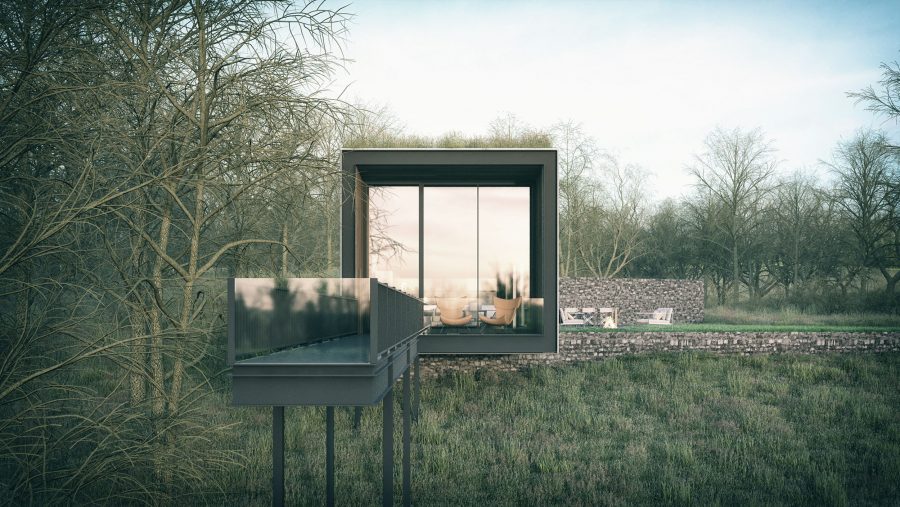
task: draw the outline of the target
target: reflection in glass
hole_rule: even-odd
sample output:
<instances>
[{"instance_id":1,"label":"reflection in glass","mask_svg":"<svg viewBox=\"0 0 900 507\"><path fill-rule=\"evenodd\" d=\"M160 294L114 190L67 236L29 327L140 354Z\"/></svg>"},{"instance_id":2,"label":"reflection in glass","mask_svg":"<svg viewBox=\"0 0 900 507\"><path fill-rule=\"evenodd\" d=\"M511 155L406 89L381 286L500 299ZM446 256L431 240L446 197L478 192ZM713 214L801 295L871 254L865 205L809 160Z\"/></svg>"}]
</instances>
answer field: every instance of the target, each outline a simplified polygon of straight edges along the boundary
<instances>
[{"instance_id":1,"label":"reflection in glass","mask_svg":"<svg viewBox=\"0 0 900 507\"><path fill-rule=\"evenodd\" d=\"M392 187L369 187L369 275L410 294L418 295L419 267L418 239L419 235L419 188L410 186L396 186Z\"/></svg>"},{"instance_id":2,"label":"reflection in glass","mask_svg":"<svg viewBox=\"0 0 900 507\"><path fill-rule=\"evenodd\" d=\"M430 320L431 326L427 333L434 335L449 334L537 334L543 333L543 298L530 298L522 297L516 299L513 313L511 318L505 317L502 310L495 305L480 304L478 308L479 316L479 324L473 324L470 319L464 326L455 326L447 325L441 320L442 314L440 308L434 308L430 311L437 315L433 318L426 303L426 320ZM486 320L494 320L495 324L489 324Z\"/></svg>"},{"instance_id":3,"label":"reflection in glass","mask_svg":"<svg viewBox=\"0 0 900 507\"><path fill-rule=\"evenodd\" d=\"M518 307L522 307L519 298L529 296L530 238L530 192L528 187L480 187L479 192L479 246L478 251L479 273L479 299L482 304L495 306L499 314L489 321L493 326L509 320L507 308L511 305L510 301L519 301Z\"/></svg>"},{"instance_id":4,"label":"reflection in glass","mask_svg":"<svg viewBox=\"0 0 900 507\"><path fill-rule=\"evenodd\" d=\"M298 347L343 337L353 336L361 338L348 343L354 349L331 347L336 362L364 361L368 359L368 347L370 295L369 279L312 279L236 278L234 282L234 320L235 360L240 361L282 352L281 356Z\"/></svg>"},{"instance_id":5,"label":"reflection in glass","mask_svg":"<svg viewBox=\"0 0 900 507\"><path fill-rule=\"evenodd\" d=\"M530 187L458 187L424 186L421 204L419 186L369 188L369 275L412 294L421 294L425 302L425 322L437 333L542 333L540 310L543 304L542 298L531 298L530 288L531 218ZM423 253L418 252L420 229L422 233ZM424 285L419 293L419 275L421 269ZM418 224L420 204L424 223Z\"/></svg>"},{"instance_id":6,"label":"reflection in glass","mask_svg":"<svg viewBox=\"0 0 900 507\"><path fill-rule=\"evenodd\" d=\"M453 327L477 326L475 315L477 301L477 287L478 245L477 224L478 216L476 187L425 187L423 196L424 296L426 303L436 307L436 324Z\"/></svg>"}]
</instances>

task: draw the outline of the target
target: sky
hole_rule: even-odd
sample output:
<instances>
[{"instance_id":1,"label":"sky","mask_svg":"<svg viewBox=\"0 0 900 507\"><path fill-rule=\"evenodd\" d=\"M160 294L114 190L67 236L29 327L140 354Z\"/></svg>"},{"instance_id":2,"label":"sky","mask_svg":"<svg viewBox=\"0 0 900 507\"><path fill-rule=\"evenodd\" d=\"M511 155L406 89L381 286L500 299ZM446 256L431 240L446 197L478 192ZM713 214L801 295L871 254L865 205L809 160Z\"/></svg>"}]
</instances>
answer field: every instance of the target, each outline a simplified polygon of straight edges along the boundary
<instances>
[{"instance_id":1,"label":"sky","mask_svg":"<svg viewBox=\"0 0 900 507\"><path fill-rule=\"evenodd\" d=\"M830 176L819 160L830 160L835 144L861 128L884 128L893 139L900 139L899 125L875 116L845 94L875 83L881 78L880 62L900 61L900 0L888 2L658 2L366 1L350 4L346 10L354 14L343 50L350 62L332 85L337 90L347 87L344 97L377 107L385 106L411 134L436 136L451 131L483 136L491 120L511 112L530 127L547 128L556 122L573 120L605 150L618 156L623 163L637 164L651 175L647 184L654 201L690 192L692 180L686 168L702 150L704 138L715 128L761 128L774 145L782 173L804 170L825 180Z\"/></svg>"}]
</instances>

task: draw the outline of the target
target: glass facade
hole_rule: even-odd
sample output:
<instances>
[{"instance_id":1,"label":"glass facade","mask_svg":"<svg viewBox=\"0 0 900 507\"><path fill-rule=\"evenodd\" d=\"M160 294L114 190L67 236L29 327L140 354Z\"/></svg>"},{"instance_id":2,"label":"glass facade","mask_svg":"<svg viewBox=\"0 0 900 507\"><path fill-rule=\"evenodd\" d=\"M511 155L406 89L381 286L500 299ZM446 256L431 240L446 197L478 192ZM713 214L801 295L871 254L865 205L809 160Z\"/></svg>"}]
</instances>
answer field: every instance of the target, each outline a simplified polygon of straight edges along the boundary
<instances>
[{"instance_id":1,"label":"glass facade","mask_svg":"<svg viewBox=\"0 0 900 507\"><path fill-rule=\"evenodd\" d=\"M453 322L459 327L476 325L473 318L465 319L466 314L470 316L477 297L477 187L425 187L423 191L423 238L424 290L422 295L432 316L436 317L434 324Z\"/></svg>"},{"instance_id":2,"label":"glass facade","mask_svg":"<svg viewBox=\"0 0 900 507\"><path fill-rule=\"evenodd\" d=\"M394 186L392 187L370 187L369 192L369 270L370 276L410 294L419 294L419 186Z\"/></svg>"},{"instance_id":3,"label":"glass facade","mask_svg":"<svg viewBox=\"0 0 900 507\"><path fill-rule=\"evenodd\" d=\"M418 187L373 186L369 188L369 274L404 290L415 287L426 303L425 318L432 334L541 334L542 298L530 298L531 252L531 188L524 186L424 186Z\"/></svg>"}]
</instances>

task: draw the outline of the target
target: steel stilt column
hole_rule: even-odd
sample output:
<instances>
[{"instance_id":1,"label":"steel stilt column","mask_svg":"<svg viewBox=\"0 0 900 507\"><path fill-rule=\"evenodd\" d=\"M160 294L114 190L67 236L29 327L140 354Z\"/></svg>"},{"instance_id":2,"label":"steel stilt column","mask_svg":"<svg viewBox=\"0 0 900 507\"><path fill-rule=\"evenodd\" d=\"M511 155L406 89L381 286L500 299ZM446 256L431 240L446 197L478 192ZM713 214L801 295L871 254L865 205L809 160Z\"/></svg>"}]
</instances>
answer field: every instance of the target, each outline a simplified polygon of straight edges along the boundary
<instances>
[{"instance_id":1,"label":"steel stilt column","mask_svg":"<svg viewBox=\"0 0 900 507\"><path fill-rule=\"evenodd\" d=\"M414 389L413 412L413 421L418 423L419 414L420 392L420 374L419 357L417 353L414 359Z\"/></svg>"},{"instance_id":2,"label":"steel stilt column","mask_svg":"<svg viewBox=\"0 0 900 507\"><path fill-rule=\"evenodd\" d=\"M273 497L272 504L276 507L282 507L284 504L284 406L273 406Z\"/></svg>"},{"instance_id":3,"label":"steel stilt column","mask_svg":"<svg viewBox=\"0 0 900 507\"><path fill-rule=\"evenodd\" d=\"M411 507L411 470L410 461L411 425L410 402L410 371L408 367L404 372L403 377L402 411L403 423L403 440L402 445L403 449L402 466L402 481L403 505L406 507Z\"/></svg>"},{"instance_id":4,"label":"steel stilt column","mask_svg":"<svg viewBox=\"0 0 900 507\"><path fill-rule=\"evenodd\" d=\"M362 413L362 407L356 406L354 409L354 413L352 427L353 430L359 430L361 421Z\"/></svg>"},{"instance_id":5,"label":"steel stilt column","mask_svg":"<svg viewBox=\"0 0 900 507\"><path fill-rule=\"evenodd\" d=\"M335 459L334 446L334 407L328 406L326 409L326 505L330 507L334 507L335 501L334 466Z\"/></svg>"},{"instance_id":6,"label":"steel stilt column","mask_svg":"<svg viewBox=\"0 0 900 507\"><path fill-rule=\"evenodd\" d=\"M383 507L393 507L393 389L391 385L388 390L383 400ZM390 383L393 384L393 380L389 374Z\"/></svg>"}]
</instances>

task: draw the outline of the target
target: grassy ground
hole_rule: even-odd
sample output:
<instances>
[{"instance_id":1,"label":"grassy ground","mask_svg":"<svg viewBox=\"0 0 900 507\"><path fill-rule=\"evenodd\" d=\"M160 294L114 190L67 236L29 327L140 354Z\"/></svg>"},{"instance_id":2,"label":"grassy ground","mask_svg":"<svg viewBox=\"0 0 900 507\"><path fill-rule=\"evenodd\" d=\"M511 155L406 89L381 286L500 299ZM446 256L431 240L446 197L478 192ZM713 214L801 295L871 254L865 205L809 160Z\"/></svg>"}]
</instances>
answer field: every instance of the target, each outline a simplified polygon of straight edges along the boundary
<instances>
[{"instance_id":1,"label":"grassy ground","mask_svg":"<svg viewBox=\"0 0 900 507\"><path fill-rule=\"evenodd\" d=\"M587 327L572 326L567 329L575 331L600 332L641 332L645 331L668 332L867 332L900 331L900 315L881 313L805 314L791 309L773 310L756 309L752 311L734 307L719 306L706 308L704 323L694 324L677 324L669 326L655 325L638 325L624 326L617 329L605 329L593 326Z\"/></svg>"},{"instance_id":2,"label":"grassy ground","mask_svg":"<svg viewBox=\"0 0 900 507\"><path fill-rule=\"evenodd\" d=\"M768 324L729 324L704 322L695 324L651 325L636 325L624 326L614 329L606 329L601 327L591 326L582 327L578 326L561 327L559 331L620 333L627 332L871 332L900 331L900 326L893 327L840 325L796 325L780 324L774 325Z\"/></svg>"},{"instance_id":3,"label":"grassy ground","mask_svg":"<svg viewBox=\"0 0 900 507\"><path fill-rule=\"evenodd\" d=\"M849 313L827 314L812 314L802 313L790 308L777 310L755 309L751 310L722 306L706 307L704 322L714 324L765 325L815 326L888 327L900 330L900 315L885 313Z\"/></svg>"},{"instance_id":4,"label":"grassy ground","mask_svg":"<svg viewBox=\"0 0 900 507\"><path fill-rule=\"evenodd\" d=\"M423 382L421 422L413 429L414 458L413 491L416 505L729 505L733 504L862 505L899 505L900 493L900 354L724 357L687 353L628 357L567 367L540 367L521 373L448 376ZM216 444L242 453L241 466L231 466L226 498L210 492L203 500L213 503L266 504L270 493L270 409L228 407L224 397L210 404L211 421L237 422L233 440ZM337 503L350 505L377 504L380 500L380 408L366 408L360 432L350 430L350 411L337 411ZM322 505L324 496L324 409L288 408L287 415L287 492L289 504ZM395 482L399 502L399 469Z\"/></svg>"}]
</instances>

